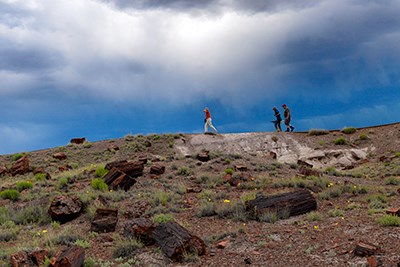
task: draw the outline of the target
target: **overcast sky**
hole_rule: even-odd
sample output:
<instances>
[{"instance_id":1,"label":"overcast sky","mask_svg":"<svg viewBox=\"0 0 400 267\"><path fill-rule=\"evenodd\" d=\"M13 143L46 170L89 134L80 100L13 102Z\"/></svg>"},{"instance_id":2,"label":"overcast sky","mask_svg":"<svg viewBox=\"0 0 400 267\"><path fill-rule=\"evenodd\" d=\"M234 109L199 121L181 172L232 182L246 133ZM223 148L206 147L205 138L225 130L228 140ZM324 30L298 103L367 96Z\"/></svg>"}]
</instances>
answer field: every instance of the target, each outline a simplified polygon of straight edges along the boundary
<instances>
[{"instance_id":1,"label":"overcast sky","mask_svg":"<svg viewBox=\"0 0 400 267\"><path fill-rule=\"evenodd\" d=\"M85 137L90 141L122 137L127 134L170 133L201 133L203 128L203 107L209 106L215 127L221 132L274 131L272 106L280 108L284 102L291 108L295 130L324 129L338 129L348 126L359 127L400 121L400 0L241 0L5 0L0 1L0 155L66 145L72 137Z\"/></svg>"}]
</instances>

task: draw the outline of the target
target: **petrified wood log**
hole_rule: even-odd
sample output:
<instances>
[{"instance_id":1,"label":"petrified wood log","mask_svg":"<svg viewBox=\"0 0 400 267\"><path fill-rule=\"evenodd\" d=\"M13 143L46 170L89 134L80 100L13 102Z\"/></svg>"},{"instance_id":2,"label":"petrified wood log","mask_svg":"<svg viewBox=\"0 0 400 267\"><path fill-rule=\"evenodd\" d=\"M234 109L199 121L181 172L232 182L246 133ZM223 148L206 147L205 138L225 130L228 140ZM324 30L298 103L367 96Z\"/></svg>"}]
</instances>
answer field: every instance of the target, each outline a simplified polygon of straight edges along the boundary
<instances>
[{"instance_id":1,"label":"petrified wood log","mask_svg":"<svg viewBox=\"0 0 400 267\"><path fill-rule=\"evenodd\" d=\"M210 158L209 151L202 151L204 152L200 152L197 156L196 158L200 161L202 162L206 162L210 160Z\"/></svg>"},{"instance_id":2,"label":"petrified wood log","mask_svg":"<svg viewBox=\"0 0 400 267\"><path fill-rule=\"evenodd\" d=\"M130 176L116 168L113 168L105 175L104 180L107 185L108 185L109 189L116 190L120 188L126 191L129 190L130 187L136 183L136 180Z\"/></svg>"},{"instance_id":3,"label":"petrified wood log","mask_svg":"<svg viewBox=\"0 0 400 267\"><path fill-rule=\"evenodd\" d=\"M67 156L64 152L60 152L53 154L53 158L60 160L64 160L68 157Z\"/></svg>"},{"instance_id":4,"label":"petrified wood log","mask_svg":"<svg viewBox=\"0 0 400 267\"><path fill-rule=\"evenodd\" d=\"M111 170L113 168L117 168L118 170L118 167L122 165L127 163L129 161L125 160L120 160L122 161L116 161L110 162L105 165L105 169L107 170Z\"/></svg>"},{"instance_id":5,"label":"petrified wood log","mask_svg":"<svg viewBox=\"0 0 400 267\"><path fill-rule=\"evenodd\" d=\"M86 140L86 138L72 138L70 141L70 143L75 144L83 144Z\"/></svg>"},{"instance_id":6,"label":"petrified wood log","mask_svg":"<svg viewBox=\"0 0 400 267\"><path fill-rule=\"evenodd\" d=\"M193 235L186 229L177 223L173 222L169 222L167 223L162 223L157 226L153 232L153 238L167 256L173 260L178 261L182 260L185 253L195 253L198 255L204 255L206 252L206 247L204 241L198 237Z\"/></svg>"},{"instance_id":7,"label":"petrified wood log","mask_svg":"<svg viewBox=\"0 0 400 267\"><path fill-rule=\"evenodd\" d=\"M18 174L22 175L28 172L29 172L29 161L28 157L25 156L19 159L13 164L11 168L11 172L12 176L18 175Z\"/></svg>"},{"instance_id":8,"label":"petrified wood log","mask_svg":"<svg viewBox=\"0 0 400 267\"><path fill-rule=\"evenodd\" d=\"M138 161L130 161L122 160L124 161L119 161L113 162L106 164L105 169L110 170L113 168L115 168L122 172L123 172L133 178L135 178L143 175L144 166L142 162Z\"/></svg>"},{"instance_id":9,"label":"petrified wood log","mask_svg":"<svg viewBox=\"0 0 400 267\"><path fill-rule=\"evenodd\" d=\"M156 226L155 225L151 220L144 218L137 218L127 222L124 227L124 236L130 238L134 238L138 239L146 245L151 245L155 243L155 242L152 236L154 230Z\"/></svg>"},{"instance_id":10,"label":"petrified wood log","mask_svg":"<svg viewBox=\"0 0 400 267\"><path fill-rule=\"evenodd\" d=\"M91 225L91 231L97 232L100 233L110 232L114 232L118 221L118 210L116 209L97 209Z\"/></svg>"},{"instance_id":11,"label":"petrified wood log","mask_svg":"<svg viewBox=\"0 0 400 267\"><path fill-rule=\"evenodd\" d=\"M85 255L85 249L79 246L73 246L57 253L51 260L49 266L52 267L82 267L84 263Z\"/></svg>"},{"instance_id":12,"label":"petrified wood log","mask_svg":"<svg viewBox=\"0 0 400 267\"><path fill-rule=\"evenodd\" d=\"M83 209L83 204L77 196L67 197L69 196L57 196L51 203L49 209L49 213L53 221L59 221L60 223L64 223L72 220L79 216Z\"/></svg>"},{"instance_id":13,"label":"petrified wood log","mask_svg":"<svg viewBox=\"0 0 400 267\"><path fill-rule=\"evenodd\" d=\"M367 256L375 255L376 253L380 251L380 249L376 246L372 244L363 242L359 242L353 252L354 254L354 255L362 257Z\"/></svg>"},{"instance_id":14,"label":"petrified wood log","mask_svg":"<svg viewBox=\"0 0 400 267\"><path fill-rule=\"evenodd\" d=\"M150 169L150 174L160 175L164 173L165 171L165 166L161 165L153 165Z\"/></svg>"},{"instance_id":15,"label":"petrified wood log","mask_svg":"<svg viewBox=\"0 0 400 267\"><path fill-rule=\"evenodd\" d=\"M9 173L8 169L4 166L0 165L0 177L5 176L7 176Z\"/></svg>"},{"instance_id":16,"label":"petrified wood log","mask_svg":"<svg viewBox=\"0 0 400 267\"><path fill-rule=\"evenodd\" d=\"M28 256L26 252L20 251L20 252L10 255L10 263L12 267L29 266L28 264L29 264Z\"/></svg>"},{"instance_id":17,"label":"petrified wood log","mask_svg":"<svg viewBox=\"0 0 400 267\"><path fill-rule=\"evenodd\" d=\"M302 189L291 192L279 194L267 197L261 194L257 195L256 199L246 202L246 210L249 212L251 217L257 218L262 214L266 212L276 212L279 217L294 216L306 213L317 209L317 204L316 200L308 190Z\"/></svg>"}]
</instances>

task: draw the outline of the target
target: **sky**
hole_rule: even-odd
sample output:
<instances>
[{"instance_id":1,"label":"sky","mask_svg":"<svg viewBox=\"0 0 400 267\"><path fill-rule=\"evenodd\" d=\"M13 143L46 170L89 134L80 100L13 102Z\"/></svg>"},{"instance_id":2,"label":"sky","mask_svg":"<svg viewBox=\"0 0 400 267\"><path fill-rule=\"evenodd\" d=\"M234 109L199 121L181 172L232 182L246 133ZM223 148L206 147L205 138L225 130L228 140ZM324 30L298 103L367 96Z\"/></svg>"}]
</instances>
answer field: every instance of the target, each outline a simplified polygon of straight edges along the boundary
<instances>
[{"instance_id":1,"label":"sky","mask_svg":"<svg viewBox=\"0 0 400 267\"><path fill-rule=\"evenodd\" d=\"M295 131L307 131L311 129L340 129L344 127L363 127L400 121L400 1L396 0L201 0L0 0L0 154L10 154L67 145L72 137L85 137L89 142L123 137L128 134L203 133L204 106L210 109L214 125L220 133L259 132L274 132L272 107L276 106L282 111L283 102L290 108Z\"/></svg>"}]
</instances>

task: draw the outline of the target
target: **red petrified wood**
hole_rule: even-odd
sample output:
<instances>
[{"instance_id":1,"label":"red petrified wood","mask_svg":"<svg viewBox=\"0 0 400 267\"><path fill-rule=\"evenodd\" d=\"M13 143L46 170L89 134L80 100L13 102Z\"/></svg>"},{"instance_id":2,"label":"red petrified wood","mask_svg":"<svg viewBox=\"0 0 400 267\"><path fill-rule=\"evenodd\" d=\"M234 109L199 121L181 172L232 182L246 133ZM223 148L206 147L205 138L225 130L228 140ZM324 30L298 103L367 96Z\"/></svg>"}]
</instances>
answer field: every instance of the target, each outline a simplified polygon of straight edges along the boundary
<instances>
[{"instance_id":1,"label":"red petrified wood","mask_svg":"<svg viewBox=\"0 0 400 267\"><path fill-rule=\"evenodd\" d=\"M85 249L79 246L74 246L61 251L60 251L51 259L49 267L82 267L84 263L85 255Z\"/></svg>"}]
</instances>

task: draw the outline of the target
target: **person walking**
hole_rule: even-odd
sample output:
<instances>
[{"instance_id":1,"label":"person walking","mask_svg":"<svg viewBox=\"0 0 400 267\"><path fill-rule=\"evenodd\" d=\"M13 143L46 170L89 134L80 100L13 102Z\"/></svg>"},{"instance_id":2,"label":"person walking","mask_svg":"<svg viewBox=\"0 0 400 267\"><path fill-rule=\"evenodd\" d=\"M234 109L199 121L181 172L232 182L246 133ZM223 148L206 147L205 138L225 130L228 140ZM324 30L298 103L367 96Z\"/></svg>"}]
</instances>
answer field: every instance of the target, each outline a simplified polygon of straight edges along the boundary
<instances>
[{"instance_id":1,"label":"person walking","mask_svg":"<svg viewBox=\"0 0 400 267\"><path fill-rule=\"evenodd\" d=\"M283 104L282 106L284 109L284 118L285 118L284 122L286 126L286 132L293 132L294 128L290 123L291 121L291 114L289 109L286 104Z\"/></svg>"},{"instance_id":2,"label":"person walking","mask_svg":"<svg viewBox=\"0 0 400 267\"><path fill-rule=\"evenodd\" d=\"M271 108L274 110L274 115L276 118L276 120L272 121L274 124L274 126L277 132L281 132L282 131L281 127L281 123L282 119L280 113L276 107Z\"/></svg>"},{"instance_id":3,"label":"person walking","mask_svg":"<svg viewBox=\"0 0 400 267\"><path fill-rule=\"evenodd\" d=\"M206 108L208 107L204 108L203 112L205 113L205 118L204 123L205 121L204 129L204 133L207 133L208 131L208 126L212 128L216 135L217 131L217 129L212 125L212 121L210 113L208 108Z\"/></svg>"}]
</instances>

